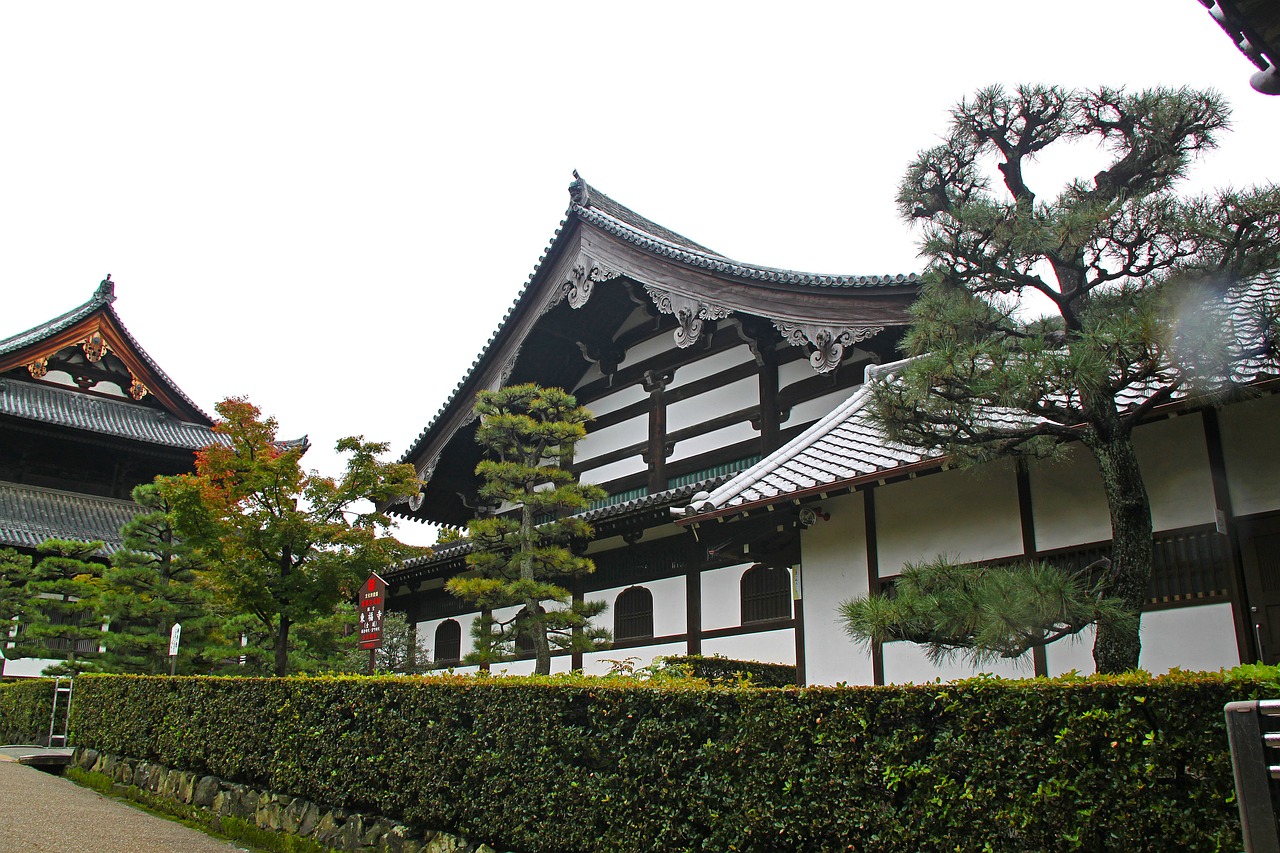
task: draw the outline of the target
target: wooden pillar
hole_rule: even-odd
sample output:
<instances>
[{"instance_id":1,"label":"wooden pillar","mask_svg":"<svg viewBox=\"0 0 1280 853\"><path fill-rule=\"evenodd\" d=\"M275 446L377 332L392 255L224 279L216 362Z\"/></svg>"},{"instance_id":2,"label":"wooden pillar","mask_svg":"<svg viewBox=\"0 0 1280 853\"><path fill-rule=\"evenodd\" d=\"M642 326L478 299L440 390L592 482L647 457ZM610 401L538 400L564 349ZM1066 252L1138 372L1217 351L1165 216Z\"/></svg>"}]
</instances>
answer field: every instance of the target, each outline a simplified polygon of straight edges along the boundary
<instances>
[{"instance_id":1,"label":"wooden pillar","mask_svg":"<svg viewBox=\"0 0 1280 853\"><path fill-rule=\"evenodd\" d=\"M878 549L875 506L875 487L869 487L863 492L864 500L864 523L868 580L868 595L878 595L881 591L878 557ZM873 683L877 685L885 685L885 677L882 644L872 643L870 652L872 660Z\"/></svg>"},{"instance_id":2,"label":"wooden pillar","mask_svg":"<svg viewBox=\"0 0 1280 853\"><path fill-rule=\"evenodd\" d=\"M582 651L578 646L582 633L582 628L574 628L573 632L575 641L573 650L571 652L571 670L582 670L584 666L584 656ZM584 583L582 577L572 577L571 588L572 602L579 605L584 601Z\"/></svg>"},{"instance_id":3,"label":"wooden pillar","mask_svg":"<svg viewBox=\"0 0 1280 853\"><path fill-rule=\"evenodd\" d=\"M792 567L792 585L794 636L796 663L796 683L800 688L807 685L807 674L805 652L804 610L803 591L803 579L801 565L798 563Z\"/></svg>"},{"instance_id":4,"label":"wooden pillar","mask_svg":"<svg viewBox=\"0 0 1280 853\"><path fill-rule=\"evenodd\" d=\"M1026 560L1031 561L1038 559L1038 552L1035 534L1034 515L1028 466L1025 459L1018 459L1016 463L1016 477L1023 555ZM1048 677L1047 654L1044 646L1036 646L1032 651L1035 676Z\"/></svg>"},{"instance_id":5,"label":"wooden pillar","mask_svg":"<svg viewBox=\"0 0 1280 853\"><path fill-rule=\"evenodd\" d=\"M692 565L687 568L685 577L686 587L686 654L691 655L698 655L702 654L701 645L701 623L702 619L701 602L700 568L696 565Z\"/></svg>"},{"instance_id":6,"label":"wooden pillar","mask_svg":"<svg viewBox=\"0 0 1280 853\"><path fill-rule=\"evenodd\" d=\"M762 349L758 374L759 398L759 412L758 421L754 424L760 433L760 454L765 457L779 448L780 414L778 405L779 381L776 352Z\"/></svg>"},{"instance_id":7,"label":"wooden pillar","mask_svg":"<svg viewBox=\"0 0 1280 853\"><path fill-rule=\"evenodd\" d=\"M648 449L644 459L648 467L648 489L651 494L663 491L668 486L665 471L665 460L667 455L666 438L666 410L664 396L664 390L673 377L672 372L660 373L653 371L647 371L644 377L644 386L650 397Z\"/></svg>"},{"instance_id":8,"label":"wooden pillar","mask_svg":"<svg viewBox=\"0 0 1280 853\"><path fill-rule=\"evenodd\" d=\"M1245 591L1244 571L1239 531L1234 515L1218 414L1214 408L1207 408L1202 411L1202 421L1210 470L1215 506L1215 517L1219 533L1226 536L1229 565L1229 593L1238 652L1242 663L1260 660L1261 651L1257 646L1254 623Z\"/></svg>"}]
</instances>

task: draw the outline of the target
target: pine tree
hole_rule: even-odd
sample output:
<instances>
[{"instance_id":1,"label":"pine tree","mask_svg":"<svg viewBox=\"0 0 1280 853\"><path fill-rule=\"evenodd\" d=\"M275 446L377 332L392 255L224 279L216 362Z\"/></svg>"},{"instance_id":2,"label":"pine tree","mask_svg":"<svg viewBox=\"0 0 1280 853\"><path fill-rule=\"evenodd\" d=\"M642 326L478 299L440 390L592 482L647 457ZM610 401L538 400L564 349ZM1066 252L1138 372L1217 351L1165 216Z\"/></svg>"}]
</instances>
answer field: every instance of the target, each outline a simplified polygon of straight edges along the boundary
<instances>
[{"instance_id":1,"label":"pine tree","mask_svg":"<svg viewBox=\"0 0 1280 853\"><path fill-rule=\"evenodd\" d=\"M99 560L105 543L49 539L38 546L36 559L26 582L21 588L19 604L21 622L14 647L4 650L7 658L62 658L64 662L45 668L45 675L73 675L98 669L96 658L104 636L101 599L103 565Z\"/></svg>"},{"instance_id":2,"label":"pine tree","mask_svg":"<svg viewBox=\"0 0 1280 853\"><path fill-rule=\"evenodd\" d=\"M156 484L141 484L132 491L133 501L147 510L122 527L123 547L112 556L111 565L104 573L102 588L102 611L110 620L109 632L103 638L106 651L101 660L102 668L115 672L157 674L170 672L169 646L170 632L175 623L182 625L177 670L184 673L206 673L213 667L221 618L215 611L210 590L199 583L198 573L204 566L190 545L175 535L171 508Z\"/></svg>"},{"instance_id":3,"label":"pine tree","mask_svg":"<svg viewBox=\"0 0 1280 853\"><path fill-rule=\"evenodd\" d=\"M591 414L564 390L526 384L478 394L475 409L480 418L477 439L489 456L477 465L480 499L499 509L496 515L472 520L467 526L474 549L466 559L475 575L453 578L446 584L450 592L480 607L481 614L472 627L477 649L465 661L484 665L510 656L516 647L526 643L535 656L535 674L549 674L552 648L586 651L604 646L609 634L588 621L608 607L602 602L577 601L561 582L594 571L594 562L573 552L574 543L588 541L592 528L575 514L606 494L597 486L580 484L565 466L572 463L574 447L584 436ZM508 620L496 620L493 612L518 606L519 610Z\"/></svg>"},{"instance_id":4,"label":"pine tree","mask_svg":"<svg viewBox=\"0 0 1280 853\"><path fill-rule=\"evenodd\" d=\"M941 451L960 463L981 462L1001 455L1046 456L1068 443L1082 445L1097 463L1111 519L1114 580L1105 593L1123 604L1133 619L1100 626L1093 651L1098 671L1115 672L1136 668L1140 650L1138 622L1152 568L1152 510L1132 442L1133 429L1157 407L1209 385L1219 392L1232 355L1246 355L1208 334L1216 324L1185 322L1189 317L1222 317L1222 296L1234 285L1280 267L1280 192L1273 186L1188 198L1174 191L1193 157L1212 149L1228 122L1228 110L1216 93L1160 89L1132 94L1120 90L1066 91L1055 87L1024 86L1011 93L995 86L957 105L946 141L919 154L901 183L897 205L907 221L923 223L922 255L931 259L903 351L912 358L892 381L878 384L874 407L891 440ZM1094 142L1111 154L1108 165L1092 177L1073 180L1052 199L1033 193L1030 163L1053 145ZM999 174L993 180L985 169L993 162Z\"/></svg>"},{"instance_id":5,"label":"pine tree","mask_svg":"<svg viewBox=\"0 0 1280 853\"><path fill-rule=\"evenodd\" d=\"M16 633L25 610L25 586L30 579L32 567L31 557L9 548L0 548L0 673L3 672L3 657L12 657L7 652L11 633Z\"/></svg>"}]
</instances>

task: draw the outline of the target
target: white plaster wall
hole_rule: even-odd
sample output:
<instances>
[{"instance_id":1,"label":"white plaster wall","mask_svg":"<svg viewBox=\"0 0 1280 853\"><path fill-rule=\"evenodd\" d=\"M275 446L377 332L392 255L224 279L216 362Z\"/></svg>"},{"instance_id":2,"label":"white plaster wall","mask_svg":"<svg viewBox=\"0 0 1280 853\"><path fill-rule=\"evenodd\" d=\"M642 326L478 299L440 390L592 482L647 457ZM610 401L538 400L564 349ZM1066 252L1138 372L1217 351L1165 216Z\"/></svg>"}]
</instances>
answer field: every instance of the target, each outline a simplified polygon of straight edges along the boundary
<instances>
[{"instance_id":1,"label":"white plaster wall","mask_svg":"<svg viewBox=\"0 0 1280 853\"><path fill-rule=\"evenodd\" d=\"M810 423L828 414L851 396L857 390L854 388L845 388L793 406L787 418L782 422L781 426L791 426Z\"/></svg>"},{"instance_id":2,"label":"white plaster wall","mask_svg":"<svg viewBox=\"0 0 1280 853\"><path fill-rule=\"evenodd\" d=\"M1219 414L1233 512L1240 516L1280 509L1280 448L1280 393L1231 405L1222 410Z\"/></svg>"},{"instance_id":3,"label":"white plaster wall","mask_svg":"<svg viewBox=\"0 0 1280 853\"><path fill-rule=\"evenodd\" d=\"M669 462L678 461L734 444L743 441L758 439L759 433L746 421L739 423L676 443Z\"/></svg>"},{"instance_id":4,"label":"white plaster wall","mask_svg":"<svg viewBox=\"0 0 1280 853\"><path fill-rule=\"evenodd\" d=\"M921 646L908 642L893 642L883 645L884 676L887 684L914 683L925 683L937 680L947 681L974 676L980 673L988 673L1008 678L1025 678L1034 676L1033 660L1026 654L1019 662L999 661L974 668L962 659L958 658L936 666L928 660Z\"/></svg>"},{"instance_id":5,"label":"white plaster wall","mask_svg":"<svg viewBox=\"0 0 1280 853\"><path fill-rule=\"evenodd\" d=\"M1023 551L1013 463L997 462L973 469L947 471L878 488L875 495L879 570L882 577L898 575L905 563L927 560L941 554L964 561L979 561L1019 554Z\"/></svg>"},{"instance_id":6,"label":"white plaster wall","mask_svg":"<svg viewBox=\"0 0 1280 853\"><path fill-rule=\"evenodd\" d=\"M630 368L677 348L673 334L667 332L641 342L633 346L627 351L623 360L620 364Z\"/></svg>"},{"instance_id":7,"label":"white plaster wall","mask_svg":"<svg viewBox=\"0 0 1280 853\"><path fill-rule=\"evenodd\" d=\"M1196 414L1158 421L1138 428L1134 435L1135 447L1152 506L1153 525L1156 531L1214 522L1214 503L1208 457L1202 419Z\"/></svg>"},{"instance_id":8,"label":"white plaster wall","mask_svg":"<svg viewBox=\"0 0 1280 853\"><path fill-rule=\"evenodd\" d=\"M784 389L791 385L818 375L809 362L807 358L802 358L778 365L778 379L779 389Z\"/></svg>"},{"instance_id":9,"label":"white plaster wall","mask_svg":"<svg viewBox=\"0 0 1280 853\"><path fill-rule=\"evenodd\" d=\"M739 626L741 622L741 590L740 583L742 575L754 563L744 563L735 566L705 571L700 574L701 588L702 630L706 631Z\"/></svg>"},{"instance_id":10,"label":"white plaster wall","mask_svg":"<svg viewBox=\"0 0 1280 853\"><path fill-rule=\"evenodd\" d=\"M7 677L28 678L35 678L41 676L45 668L63 662L57 659L22 658L10 660L0 660L0 673Z\"/></svg>"},{"instance_id":11,"label":"white plaster wall","mask_svg":"<svg viewBox=\"0 0 1280 853\"><path fill-rule=\"evenodd\" d=\"M719 655L728 658L739 660L796 665L794 630L789 628L771 631L702 640L702 655L707 656Z\"/></svg>"},{"instance_id":12,"label":"white plaster wall","mask_svg":"<svg viewBox=\"0 0 1280 853\"><path fill-rule=\"evenodd\" d=\"M1092 651L1095 638L1095 631L1091 626L1073 637L1062 639L1045 647L1047 673L1052 677L1074 671L1082 675L1095 673L1096 669L1092 655Z\"/></svg>"},{"instance_id":13,"label":"white plaster wall","mask_svg":"<svg viewBox=\"0 0 1280 853\"><path fill-rule=\"evenodd\" d=\"M718 416L747 408L759 402L758 378L752 376L710 390L691 398L671 403L666 409L668 433L696 425Z\"/></svg>"},{"instance_id":14,"label":"white plaster wall","mask_svg":"<svg viewBox=\"0 0 1280 853\"><path fill-rule=\"evenodd\" d=\"M604 483L648 469L639 453L636 455L622 460L582 471L579 478L582 483L593 484Z\"/></svg>"},{"instance_id":15,"label":"white plaster wall","mask_svg":"<svg viewBox=\"0 0 1280 853\"><path fill-rule=\"evenodd\" d=\"M1214 671L1235 666L1240 663L1230 603L1218 603L1204 606L1172 608L1143 614L1141 627L1142 649L1140 660L1141 668L1155 674L1163 673L1174 667L1190 670Z\"/></svg>"},{"instance_id":16,"label":"white plaster wall","mask_svg":"<svg viewBox=\"0 0 1280 853\"><path fill-rule=\"evenodd\" d=\"M635 667L640 668L650 665L657 657L685 655L688 651L685 643L664 644L588 653L583 656L583 671L587 674L607 674L613 667L612 661L624 661L628 658L636 658Z\"/></svg>"},{"instance_id":17,"label":"white plaster wall","mask_svg":"<svg viewBox=\"0 0 1280 853\"><path fill-rule=\"evenodd\" d=\"M637 383L608 393L588 402L578 401L588 407L592 414L598 417L616 410L648 399L649 394L644 389L642 385ZM600 372L595 368L597 374ZM579 387L586 382L579 384Z\"/></svg>"},{"instance_id":18,"label":"white plaster wall","mask_svg":"<svg viewBox=\"0 0 1280 853\"><path fill-rule=\"evenodd\" d=\"M648 414L645 413L604 428L591 431L575 447L575 462L582 465L590 465L591 460L604 454L639 443L648 442Z\"/></svg>"},{"instance_id":19,"label":"white plaster wall","mask_svg":"<svg viewBox=\"0 0 1280 853\"><path fill-rule=\"evenodd\" d=\"M1037 461L1028 466L1037 549L1044 551L1111 538L1111 528L1099 475L1093 458L1083 446L1071 445L1062 459Z\"/></svg>"},{"instance_id":20,"label":"white plaster wall","mask_svg":"<svg viewBox=\"0 0 1280 853\"><path fill-rule=\"evenodd\" d=\"M873 671L869 649L854 644L838 622L838 605L851 598L867 596L869 589L866 556L863 494L859 492L825 501L820 507L831 516L829 521L820 521L801 533L801 580L804 608L806 679L809 684L869 684L873 683Z\"/></svg>"},{"instance_id":21,"label":"white plaster wall","mask_svg":"<svg viewBox=\"0 0 1280 853\"><path fill-rule=\"evenodd\" d=\"M653 596L654 616L654 636L661 636L685 633L687 628L686 613L685 580L682 576L644 582L636 585L648 589ZM631 586L625 586L590 592L584 595L585 601L604 601L608 606L607 610L592 619L592 624L612 631L614 623L614 614L617 596Z\"/></svg>"},{"instance_id":22,"label":"white plaster wall","mask_svg":"<svg viewBox=\"0 0 1280 853\"><path fill-rule=\"evenodd\" d=\"M737 347L714 354L677 368L672 381L668 387L674 389L706 377L711 376L754 359L748 347L744 344Z\"/></svg>"},{"instance_id":23,"label":"white plaster wall","mask_svg":"<svg viewBox=\"0 0 1280 853\"><path fill-rule=\"evenodd\" d=\"M420 644L427 647L434 662L436 658L436 645L435 641L436 631L440 624L449 619L443 618L418 622L415 627ZM464 658L475 648L471 632L472 625L478 614L472 613L449 617L460 624L460 657Z\"/></svg>"}]
</instances>

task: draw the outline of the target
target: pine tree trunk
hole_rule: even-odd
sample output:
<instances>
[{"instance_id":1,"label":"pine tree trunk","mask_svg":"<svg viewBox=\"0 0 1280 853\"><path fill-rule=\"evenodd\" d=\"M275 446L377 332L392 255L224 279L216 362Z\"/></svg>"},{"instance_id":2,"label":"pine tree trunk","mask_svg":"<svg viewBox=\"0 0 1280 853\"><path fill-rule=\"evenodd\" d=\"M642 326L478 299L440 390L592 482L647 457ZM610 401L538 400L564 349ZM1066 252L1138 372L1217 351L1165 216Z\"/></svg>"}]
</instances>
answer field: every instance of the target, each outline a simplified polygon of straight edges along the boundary
<instances>
[{"instance_id":1,"label":"pine tree trunk","mask_svg":"<svg viewBox=\"0 0 1280 853\"><path fill-rule=\"evenodd\" d=\"M274 656L275 675L282 677L287 675L288 667L288 641L290 625L290 621L287 616L281 614L279 620L275 641Z\"/></svg>"},{"instance_id":2,"label":"pine tree trunk","mask_svg":"<svg viewBox=\"0 0 1280 853\"><path fill-rule=\"evenodd\" d=\"M1152 570L1153 550L1152 522L1150 504L1130 435L1125 433L1109 439L1098 438L1095 433L1085 438L1085 443L1093 452L1098 463L1112 524L1112 569L1114 582L1107 595L1121 600L1136 617L1130 627L1119 629L1113 626L1100 625L1096 636L1093 653L1097 671L1101 673L1120 673L1138 668L1140 651L1139 620L1146 597Z\"/></svg>"},{"instance_id":3,"label":"pine tree trunk","mask_svg":"<svg viewBox=\"0 0 1280 853\"><path fill-rule=\"evenodd\" d=\"M540 602L535 599L526 597L525 607L529 615L531 639L535 656L535 675L550 675L550 650L545 624L539 617ZM534 566L532 548L535 537L535 525L532 511L527 504L522 509L522 529L521 534L524 550L520 568L521 580L534 581Z\"/></svg>"}]
</instances>

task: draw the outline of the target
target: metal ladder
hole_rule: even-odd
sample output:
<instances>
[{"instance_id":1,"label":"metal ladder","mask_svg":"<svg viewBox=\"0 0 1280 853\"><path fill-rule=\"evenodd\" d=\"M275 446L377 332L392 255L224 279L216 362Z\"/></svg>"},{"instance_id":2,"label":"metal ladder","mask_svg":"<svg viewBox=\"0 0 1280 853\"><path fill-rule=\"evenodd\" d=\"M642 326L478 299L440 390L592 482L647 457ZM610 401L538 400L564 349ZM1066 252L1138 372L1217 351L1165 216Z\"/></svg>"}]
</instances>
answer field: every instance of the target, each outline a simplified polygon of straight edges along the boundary
<instances>
[{"instance_id":1,"label":"metal ladder","mask_svg":"<svg viewBox=\"0 0 1280 853\"><path fill-rule=\"evenodd\" d=\"M68 734L70 713L73 689L73 678L58 677L55 680L48 739L48 745L51 749L56 746L66 747L68 743ZM62 707L61 729L59 734L57 725L58 721L60 703Z\"/></svg>"}]
</instances>

